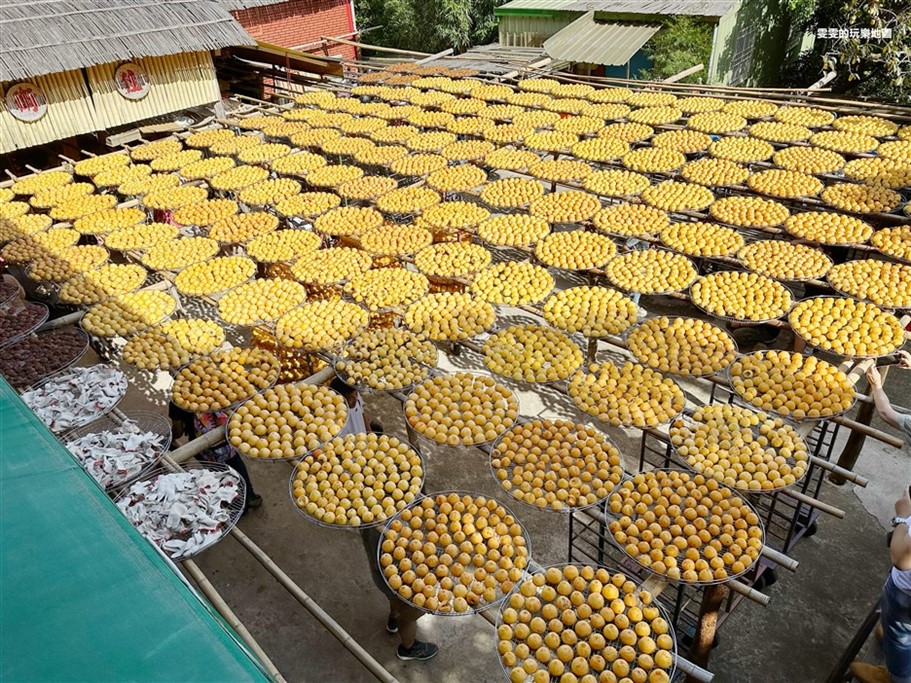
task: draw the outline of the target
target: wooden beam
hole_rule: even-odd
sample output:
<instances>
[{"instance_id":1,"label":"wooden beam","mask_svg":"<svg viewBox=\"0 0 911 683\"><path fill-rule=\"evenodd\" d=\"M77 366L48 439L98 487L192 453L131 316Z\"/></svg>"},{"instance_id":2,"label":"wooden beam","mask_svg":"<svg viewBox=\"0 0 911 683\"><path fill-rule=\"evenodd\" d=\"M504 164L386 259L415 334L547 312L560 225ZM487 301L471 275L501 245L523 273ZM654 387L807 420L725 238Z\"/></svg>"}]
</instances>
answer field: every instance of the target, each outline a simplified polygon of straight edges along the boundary
<instances>
[{"instance_id":1,"label":"wooden beam","mask_svg":"<svg viewBox=\"0 0 911 683\"><path fill-rule=\"evenodd\" d=\"M337 42L346 39L350 39L377 29L382 28L382 26L375 26L347 33L332 37L322 38L319 40L292 47L292 49L300 51L306 51L310 49L317 48L328 42Z\"/></svg>"},{"instance_id":2,"label":"wooden beam","mask_svg":"<svg viewBox=\"0 0 911 683\"><path fill-rule=\"evenodd\" d=\"M416 62L416 64L425 64L431 61L450 55L454 52L453 48L449 48L437 53L421 59Z\"/></svg>"},{"instance_id":3,"label":"wooden beam","mask_svg":"<svg viewBox=\"0 0 911 683\"><path fill-rule=\"evenodd\" d=\"M664 83L674 83L683 79L704 69L704 64L701 63L684 70L662 81Z\"/></svg>"},{"instance_id":4,"label":"wooden beam","mask_svg":"<svg viewBox=\"0 0 911 683\"><path fill-rule=\"evenodd\" d=\"M831 81L836 77L837 73L834 70L827 73L820 79L812 85L806 90L810 91L814 91L820 89Z\"/></svg>"},{"instance_id":5,"label":"wooden beam","mask_svg":"<svg viewBox=\"0 0 911 683\"><path fill-rule=\"evenodd\" d=\"M507 80L515 78L523 71L533 69L540 68L549 64L553 61L551 57L547 57L531 63L521 69L509 72L500 77L503 80Z\"/></svg>"},{"instance_id":6,"label":"wooden beam","mask_svg":"<svg viewBox=\"0 0 911 683\"><path fill-rule=\"evenodd\" d=\"M142 134L139 129L134 128L107 137L105 144L109 147L118 147L130 142L131 142L141 139Z\"/></svg>"},{"instance_id":7,"label":"wooden beam","mask_svg":"<svg viewBox=\"0 0 911 683\"><path fill-rule=\"evenodd\" d=\"M158 133L172 133L181 131L185 129L185 127L176 123L162 123L160 124L156 124L140 127L138 130L144 135Z\"/></svg>"},{"instance_id":8,"label":"wooden beam","mask_svg":"<svg viewBox=\"0 0 911 683\"><path fill-rule=\"evenodd\" d=\"M391 54L399 54L411 56L422 57L430 56L430 53L421 52L391 48L373 45L345 39L337 38L333 41L343 44ZM325 36L319 36L323 40L330 40L330 38Z\"/></svg>"}]
</instances>

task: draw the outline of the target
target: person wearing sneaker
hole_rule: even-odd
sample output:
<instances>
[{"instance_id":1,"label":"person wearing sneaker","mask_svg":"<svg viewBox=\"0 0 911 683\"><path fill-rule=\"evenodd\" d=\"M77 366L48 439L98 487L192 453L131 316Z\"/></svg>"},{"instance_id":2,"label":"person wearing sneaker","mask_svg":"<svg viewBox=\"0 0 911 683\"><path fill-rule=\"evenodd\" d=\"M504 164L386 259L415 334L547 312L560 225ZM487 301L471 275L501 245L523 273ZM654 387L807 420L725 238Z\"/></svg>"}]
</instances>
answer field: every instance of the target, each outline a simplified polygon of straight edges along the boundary
<instances>
[{"instance_id":1,"label":"person wearing sneaker","mask_svg":"<svg viewBox=\"0 0 911 683\"><path fill-rule=\"evenodd\" d=\"M383 577L378 566L377 548L380 542L381 529L373 527L361 530L361 536L364 548L367 555L373 581L377 588L387 597L389 604L389 613L386 624L386 630L390 633L398 635L400 642L397 649L397 657L402 660L429 660L437 654L439 647L435 644L417 640L417 620L425 613L415 607L405 602L390 589Z\"/></svg>"},{"instance_id":2,"label":"person wearing sneaker","mask_svg":"<svg viewBox=\"0 0 911 683\"><path fill-rule=\"evenodd\" d=\"M892 520L893 533L890 544L890 555L893 566L886 580L880 601L881 623L883 629L882 646L886 663L885 667L859 662L853 662L849 670L860 683L911 683L911 526L911 486L906 486L895 506L896 515Z\"/></svg>"}]
</instances>

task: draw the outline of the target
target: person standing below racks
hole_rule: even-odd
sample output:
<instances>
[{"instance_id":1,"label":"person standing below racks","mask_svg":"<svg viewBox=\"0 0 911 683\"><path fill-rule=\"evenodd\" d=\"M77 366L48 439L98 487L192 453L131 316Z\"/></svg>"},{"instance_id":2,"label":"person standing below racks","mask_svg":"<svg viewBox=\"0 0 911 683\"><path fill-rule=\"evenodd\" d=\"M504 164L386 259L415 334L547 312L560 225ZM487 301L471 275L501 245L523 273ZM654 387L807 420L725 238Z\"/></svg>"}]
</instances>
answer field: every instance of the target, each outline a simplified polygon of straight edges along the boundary
<instances>
[{"instance_id":1,"label":"person standing below racks","mask_svg":"<svg viewBox=\"0 0 911 683\"><path fill-rule=\"evenodd\" d=\"M851 663L850 672L862 683L911 683L911 525L911 486L906 486L895 504L895 516L892 520L893 531L889 545L892 568L886 580L880 601L883 652L887 666L883 667L861 662Z\"/></svg>"},{"instance_id":2,"label":"person standing below racks","mask_svg":"<svg viewBox=\"0 0 911 683\"><path fill-rule=\"evenodd\" d=\"M381 572L378 562L378 547L381 543L383 524L374 527L370 527L360 530L361 538L368 561L372 579L377 589L385 595L389 604L389 613L386 624L386 630L392 634L398 634L400 641L396 654L398 658L405 661L414 660L425 661L435 656L440 648L435 644L417 640L417 620L424 615L423 611L401 599L387 584ZM367 432L367 427L363 399L353 387L336 378L329 386L344 397L349 409L348 421L339 436ZM382 425L375 420L370 423L370 432L383 433Z\"/></svg>"},{"instance_id":3,"label":"person standing below racks","mask_svg":"<svg viewBox=\"0 0 911 683\"><path fill-rule=\"evenodd\" d=\"M893 530L889 540L889 546L892 568L886 580L880 601L882 637L882 645L886 663L885 668L862 662L851 663L850 672L862 683L911 683L911 525L911 486L906 486L894 507L896 513L891 522ZM911 416L899 413L894 409L883 388L883 380L875 366L867 370L870 389L877 411L884 421L903 432L906 442L911 442ZM911 368L911 353L900 351L900 368Z\"/></svg>"},{"instance_id":4,"label":"person standing below racks","mask_svg":"<svg viewBox=\"0 0 911 683\"><path fill-rule=\"evenodd\" d=\"M175 441L184 435L190 441L214 429L224 430L228 417L224 412L195 415L178 407L174 403L169 403L169 417L172 422L172 449L176 447ZM262 504L262 497L254 491L252 480L240 454L229 443L223 443L200 453L196 457L199 461L220 463L232 468L242 477L245 483L245 497L244 514L250 509L259 508Z\"/></svg>"},{"instance_id":5,"label":"person standing below racks","mask_svg":"<svg viewBox=\"0 0 911 683\"><path fill-rule=\"evenodd\" d=\"M343 428L337 436L342 437L351 434L364 433L367 431L366 424L366 419L364 409L364 401L357 390L343 381L338 376L330 383L330 388L338 393L345 399L348 410L348 414L347 421Z\"/></svg>"},{"instance_id":6,"label":"person standing below racks","mask_svg":"<svg viewBox=\"0 0 911 683\"><path fill-rule=\"evenodd\" d=\"M428 660L435 656L440 648L435 644L417 640L417 620L424 615L423 611L401 599L387 584L381 573L378 563L378 547L381 542L383 525L361 530L361 537L371 570L371 577L378 590L387 597L389 604L389 614L385 628L389 633L398 634L400 641L396 654L400 660Z\"/></svg>"}]
</instances>

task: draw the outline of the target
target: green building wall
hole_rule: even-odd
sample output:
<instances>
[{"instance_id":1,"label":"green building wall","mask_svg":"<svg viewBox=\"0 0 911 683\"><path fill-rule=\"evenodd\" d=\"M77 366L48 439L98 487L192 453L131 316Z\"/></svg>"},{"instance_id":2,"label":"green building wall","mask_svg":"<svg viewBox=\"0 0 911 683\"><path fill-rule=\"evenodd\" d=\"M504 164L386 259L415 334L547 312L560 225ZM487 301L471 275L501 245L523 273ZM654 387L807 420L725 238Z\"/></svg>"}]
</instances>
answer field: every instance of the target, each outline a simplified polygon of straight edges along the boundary
<instances>
[{"instance_id":1,"label":"green building wall","mask_svg":"<svg viewBox=\"0 0 911 683\"><path fill-rule=\"evenodd\" d=\"M713 85L735 85L757 87L774 84L779 81L783 61L787 60L789 40L789 26L787 0L742 0L718 20L715 29L713 52L706 70L706 82ZM540 45L546 39L577 19L582 13L559 10L560 0L555 0L552 9L511 9L497 8L500 43L506 45ZM734 69L737 40L741 30L756 29L751 62L744 79L735 79ZM598 19L621 21L665 21L665 16L630 15L599 12ZM641 68L646 65L647 58L641 51L632 59L630 77L636 78ZM624 77L626 69L622 67L607 67L608 76Z\"/></svg>"},{"instance_id":2,"label":"green building wall","mask_svg":"<svg viewBox=\"0 0 911 683\"><path fill-rule=\"evenodd\" d=\"M539 46L548 38L561 30L579 18L580 13L556 11L539 11L532 14L498 14L499 41L502 45Z\"/></svg>"},{"instance_id":3,"label":"green building wall","mask_svg":"<svg viewBox=\"0 0 911 683\"><path fill-rule=\"evenodd\" d=\"M713 54L710 62L707 83L717 85L735 85L757 87L774 84L779 80L782 64L786 57L789 37L788 10L786 0L743 0L718 21L715 34ZM737 37L741 31L755 26L755 39L751 64L744 79L734 83L734 68Z\"/></svg>"}]
</instances>

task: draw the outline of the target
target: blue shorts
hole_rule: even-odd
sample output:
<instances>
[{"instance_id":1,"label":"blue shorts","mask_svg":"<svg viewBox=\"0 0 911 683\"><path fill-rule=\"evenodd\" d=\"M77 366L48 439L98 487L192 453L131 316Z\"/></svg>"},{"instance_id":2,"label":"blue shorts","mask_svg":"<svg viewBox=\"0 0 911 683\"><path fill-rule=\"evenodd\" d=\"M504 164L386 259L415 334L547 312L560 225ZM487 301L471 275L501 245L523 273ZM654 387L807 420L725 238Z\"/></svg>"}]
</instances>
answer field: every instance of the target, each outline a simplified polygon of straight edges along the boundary
<instances>
[{"instance_id":1,"label":"blue shorts","mask_svg":"<svg viewBox=\"0 0 911 683\"><path fill-rule=\"evenodd\" d=\"M887 668L891 675L894 683L911 683L911 597L896 586L890 574L885 583L880 603L881 611L881 620L884 632L883 645Z\"/></svg>"}]
</instances>

